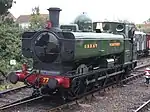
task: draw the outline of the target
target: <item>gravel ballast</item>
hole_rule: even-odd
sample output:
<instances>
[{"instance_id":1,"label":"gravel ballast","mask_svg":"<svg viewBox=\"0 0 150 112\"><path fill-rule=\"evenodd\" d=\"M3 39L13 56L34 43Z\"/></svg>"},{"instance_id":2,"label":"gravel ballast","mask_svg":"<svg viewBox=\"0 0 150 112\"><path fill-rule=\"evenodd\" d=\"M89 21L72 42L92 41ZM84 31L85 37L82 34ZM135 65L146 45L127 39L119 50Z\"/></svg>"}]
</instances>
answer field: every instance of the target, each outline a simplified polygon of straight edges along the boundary
<instances>
[{"instance_id":1,"label":"gravel ballast","mask_svg":"<svg viewBox=\"0 0 150 112\"><path fill-rule=\"evenodd\" d=\"M135 80L122 87L120 87L114 88L105 92L104 91L104 96L100 95L96 95L96 98L92 101L88 103L85 100L85 103L81 104L80 103L79 109L76 109L77 107L71 109L72 111L73 112L133 112L135 110L146 101L150 98L150 85L148 86L144 83L145 79L144 78L140 78L140 79ZM69 112L69 110L64 111L67 112Z\"/></svg>"}]
</instances>

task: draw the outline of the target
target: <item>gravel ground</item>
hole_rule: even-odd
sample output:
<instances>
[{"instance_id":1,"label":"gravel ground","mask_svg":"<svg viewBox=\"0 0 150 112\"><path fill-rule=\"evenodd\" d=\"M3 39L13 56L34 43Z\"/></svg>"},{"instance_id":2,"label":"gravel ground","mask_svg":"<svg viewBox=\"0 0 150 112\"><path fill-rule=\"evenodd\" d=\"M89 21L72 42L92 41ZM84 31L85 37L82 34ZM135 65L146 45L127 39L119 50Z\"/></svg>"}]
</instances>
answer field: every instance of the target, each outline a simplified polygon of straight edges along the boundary
<instances>
[{"instance_id":1,"label":"gravel ground","mask_svg":"<svg viewBox=\"0 0 150 112\"><path fill-rule=\"evenodd\" d=\"M144 101L146 101L148 98L150 98L150 94L149 91L150 91L150 84L148 88L144 83L145 80L144 78L139 79L129 83L123 87L117 87L117 88L114 88L104 93L103 95L101 94L101 95L99 95L98 94L95 97L97 98L93 99L93 101L86 101L80 104L80 106L71 106L70 109L66 109L60 112L131 112L136 109L139 105L141 105ZM22 109L15 109L15 111L12 112L16 112L19 111L19 112L48 112L48 108L50 108L51 103L50 103L49 107L48 106L41 106L41 105L38 105L38 102L37 105L34 105L34 106L32 105L32 107L29 106L29 105L26 108L22 108ZM47 111L42 111L42 110L47 110ZM47 109L45 107L48 107ZM45 108L45 109L42 109L42 108ZM47 104L44 104L47 105Z\"/></svg>"},{"instance_id":2,"label":"gravel ground","mask_svg":"<svg viewBox=\"0 0 150 112\"><path fill-rule=\"evenodd\" d=\"M100 95L96 95L96 99L95 97L94 101L90 101L88 104L88 101L81 104L80 105L79 107L76 106L64 111L65 112L70 112L70 109L73 112L133 112L133 110L137 109L139 106L150 98L150 85L148 86L146 86L144 82L146 80L143 78L141 78L139 79L129 83L123 87L120 87L112 89L104 93L104 96Z\"/></svg>"},{"instance_id":3,"label":"gravel ground","mask_svg":"<svg viewBox=\"0 0 150 112\"><path fill-rule=\"evenodd\" d=\"M150 61L150 57L146 57L148 58L143 58L139 60L138 59L137 66L143 64L149 63Z\"/></svg>"}]
</instances>

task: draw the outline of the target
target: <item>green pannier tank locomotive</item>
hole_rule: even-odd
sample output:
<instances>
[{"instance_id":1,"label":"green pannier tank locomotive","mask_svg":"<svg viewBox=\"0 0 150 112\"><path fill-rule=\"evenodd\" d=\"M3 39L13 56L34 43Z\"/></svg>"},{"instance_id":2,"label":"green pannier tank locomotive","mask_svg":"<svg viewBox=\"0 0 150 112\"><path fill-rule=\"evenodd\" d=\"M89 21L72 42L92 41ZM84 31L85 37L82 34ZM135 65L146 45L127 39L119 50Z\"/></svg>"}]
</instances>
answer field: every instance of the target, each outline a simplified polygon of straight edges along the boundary
<instances>
[{"instance_id":1,"label":"green pannier tank locomotive","mask_svg":"<svg viewBox=\"0 0 150 112\"><path fill-rule=\"evenodd\" d=\"M95 30L92 32L86 30L82 32L62 31L59 27L59 12L62 11L58 8L49 8L50 20L50 24L48 28L42 30L31 32L24 32L22 36L22 52L25 57L33 59L33 70L29 71L25 65L23 65L23 70L9 73L8 79L14 84L20 81L24 82L29 86L35 89L33 93L40 94L54 94L61 93L62 96L69 97L74 97L90 91L98 87L99 88L103 87L108 84L120 81L120 80L126 76L128 71L133 70L137 62L136 58L134 43L134 31L135 27L131 24L121 23L109 23L105 27L99 22L95 23ZM102 32L105 30L110 32ZM114 27L108 27L109 25Z\"/></svg>"}]
</instances>

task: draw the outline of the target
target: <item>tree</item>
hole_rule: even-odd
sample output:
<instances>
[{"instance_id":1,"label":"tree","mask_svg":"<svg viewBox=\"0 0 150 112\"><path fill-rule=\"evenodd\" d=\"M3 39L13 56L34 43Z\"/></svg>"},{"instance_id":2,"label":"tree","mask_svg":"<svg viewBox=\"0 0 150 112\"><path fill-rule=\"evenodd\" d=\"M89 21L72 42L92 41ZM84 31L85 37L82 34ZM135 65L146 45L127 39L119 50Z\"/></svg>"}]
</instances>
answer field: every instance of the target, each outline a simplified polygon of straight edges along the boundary
<instances>
[{"instance_id":1,"label":"tree","mask_svg":"<svg viewBox=\"0 0 150 112\"><path fill-rule=\"evenodd\" d=\"M45 18L41 16L39 7L36 7L32 9L32 12L30 22L30 27L28 28L36 30L37 29L43 28L45 25L45 23L47 18Z\"/></svg>"},{"instance_id":2,"label":"tree","mask_svg":"<svg viewBox=\"0 0 150 112\"><path fill-rule=\"evenodd\" d=\"M17 3L15 1L11 0L0 0L0 19L3 20L3 19L8 13L8 9L10 9L11 8L13 3Z\"/></svg>"},{"instance_id":3,"label":"tree","mask_svg":"<svg viewBox=\"0 0 150 112\"><path fill-rule=\"evenodd\" d=\"M6 24L0 24L0 60L1 58L0 63L0 70L6 71L5 72L10 70L11 66L10 66L9 62L11 59L15 59L16 60L18 64L17 63L16 67L19 66L20 66L21 60L22 59L21 52L21 35L22 31L18 28L20 27L16 27L15 24L8 24L4 23Z\"/></svg>"},{"instance_id":4,"label":"tree","mask_svg":"<svg viewBox=\"0 0 150 112\"><path fill-rule=\"evenodd\" d=\"M145 22L150 22L150 17L149 19Z\"/></svg>"}]
</instances>

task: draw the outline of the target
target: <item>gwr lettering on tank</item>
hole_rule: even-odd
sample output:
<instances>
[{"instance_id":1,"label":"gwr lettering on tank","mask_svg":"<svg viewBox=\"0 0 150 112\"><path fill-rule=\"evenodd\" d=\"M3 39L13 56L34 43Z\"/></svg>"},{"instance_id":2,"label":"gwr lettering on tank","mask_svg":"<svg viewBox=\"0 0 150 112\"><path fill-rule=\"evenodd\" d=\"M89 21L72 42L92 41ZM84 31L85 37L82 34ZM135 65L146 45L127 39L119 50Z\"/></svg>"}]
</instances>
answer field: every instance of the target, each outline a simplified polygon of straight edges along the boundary
<instances>
[{"instance_id":1,"label":"gwr lettering on tank","mask_svg":"<svg viewBox=\"0 0 150 112\"><path fill-rule=\"evenodd\" d=\"M89 48L87 49L93 48L97 48L98 45L96 44L86 44L85 43L84 48Z\"/></svg>"},{"instance_id":2,"label":"gwr lettering on tank","mask_svg":"<svg viewBox=\"0 0 150 112\"><path fill-rule=\"evenodd\" d=\"M120 44L119 42L114 42L116 43L109 43L109 46L113 47L117 47L121 45Z\"/></svg>"}]
</instances>

